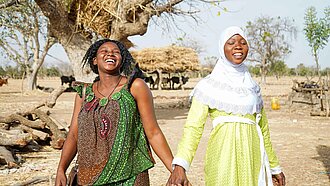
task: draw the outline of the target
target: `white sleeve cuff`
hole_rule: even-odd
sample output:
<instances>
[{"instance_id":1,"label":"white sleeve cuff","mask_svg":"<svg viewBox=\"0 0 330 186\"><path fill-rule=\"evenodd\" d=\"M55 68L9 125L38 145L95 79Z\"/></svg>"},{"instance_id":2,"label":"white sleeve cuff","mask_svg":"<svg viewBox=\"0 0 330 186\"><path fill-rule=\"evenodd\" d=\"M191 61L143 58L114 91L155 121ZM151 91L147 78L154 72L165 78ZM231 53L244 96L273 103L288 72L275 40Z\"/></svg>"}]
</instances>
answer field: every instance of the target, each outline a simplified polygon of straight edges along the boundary
<instances>
[{"instance_id":1,"label":"white sleeve cuff","mask_svg":"<svg viewBox=\"0 0 330 186\"><path fill-rule=\"evenodd\" d=\"M282 171L280 166L276 166L278 167L271 168L271 174L273 175L280 174Z\"/></svg>"},{"instance_id":2,"label":"white sleeve cuff","mask_svg":"<svg viewBox=\"0 0 330 186\"><path fill-rule=\"evenodd\" d=\"M184 168L186 172L187 171L188 171L190 167L189 163L184 159L182 158L175 157L172 162L172 169L174 169L175 165L178 165Z\"/></svg>"}]
</instances>

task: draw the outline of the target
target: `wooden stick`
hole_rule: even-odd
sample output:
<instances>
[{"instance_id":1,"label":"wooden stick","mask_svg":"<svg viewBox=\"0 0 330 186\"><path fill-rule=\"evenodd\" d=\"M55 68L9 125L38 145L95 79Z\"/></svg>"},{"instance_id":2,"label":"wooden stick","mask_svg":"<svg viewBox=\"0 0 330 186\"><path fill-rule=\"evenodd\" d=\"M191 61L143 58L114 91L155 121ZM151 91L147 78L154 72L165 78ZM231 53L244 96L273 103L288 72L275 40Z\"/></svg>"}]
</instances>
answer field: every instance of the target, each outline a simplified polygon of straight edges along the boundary
<instances>
[{"instance_id":1,"label":"wooden stick","mask_svg":"<svg viewBox=\"0 0 330 186\"><path fill-rule=\"evenodd\" d=\"M15 129L10 130L6 130L0 129L0 145L7 146L14 146L16 145L22 147L26 146L32 139L32 135L29 133L25 133L21 130Z\"/></svg>"},{"instance_id":2,"label":"wooden stick","mask_svg":"<svg viewBox=\"0 0 330 186\"><path fill-rule=\"evenodd\" d=\"M31 121L22 116L18 114L12 114L6 117L1 117L0 119L0 123L5 123L10 124L18 121L19 123L32 128L39 129L44 129L46 124L40 121Z\"/></svg>"},{"instance_id":3,"label":"wooden stick","mask_svg":"<svg viewBox=\"0 0 330 186\"><path fill-rule=\"evenodd\" d=\"M39 177L35 177L27 181L22 182L14 184L13 186L25 186L33 184L35 184L48 181L49 180L49 176L37 176Z\"/></svg>"},{"instance_id":4,"label":"wooden stick","mask_svg":"<svg viewBox=\"0 0 330 186\"><path fill-rule=\"evenodd\" d=\"M51 142L51 146L56 149L61 149L63 145L66 138L66 135L67 133L68 132L59 130L57 125L48 117L48 115L39 109L37 109L33 111L41 120L45 122L47 126L49 126L50 129L52 133L51 137L52 141Z\"/></svg>"}]
</instances>

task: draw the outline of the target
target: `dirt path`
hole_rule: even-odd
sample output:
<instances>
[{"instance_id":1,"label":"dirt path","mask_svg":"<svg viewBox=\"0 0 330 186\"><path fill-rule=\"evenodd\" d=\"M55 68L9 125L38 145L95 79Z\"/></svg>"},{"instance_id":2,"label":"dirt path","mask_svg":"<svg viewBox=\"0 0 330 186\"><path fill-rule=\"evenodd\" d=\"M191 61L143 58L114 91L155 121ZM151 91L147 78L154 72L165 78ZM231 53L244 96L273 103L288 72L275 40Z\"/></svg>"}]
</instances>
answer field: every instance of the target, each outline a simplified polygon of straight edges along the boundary
<instances>
[{"instance_id":1,"label":"dirt path","mask_svg":"<svg viewBox=\"0 0 330 186\"><path fill-rule=\"evenodd\" d=\"M313 117L309 116L309 109L304 107L297 107L290 113L286 103L287 97L291 87L291 78L282 79L278 81L268 77L268 84L262 87L262 91L269 122L272 142L280 161L282 168L286 175L288 186L308 186L312 185L319 186L325 186L330 185L330 119L323 117ZM153 94L155 98L156 113L159 124L165 134L174 153L175 153L177 144L182 134L183 127L188 111L186 108L181 108L181 106L186 104L186 99L191 89L198 80L192 80L186 86L189 90L164 91L153 90ZM20 153L17 155L25 161L19 169L0 169L0 185L14 185L35 178L47 179L48 181L39 183L34 185L53 185L58 161L60 156L60 151L45 147L42 152L30 153L26 154ZM37 103L42 99L46 98L49 94L37 91L21 94L21 81L9 79L9 85L0 87L0 116L4 116L13 112L16 112L27 107L28 105ZM193 185L200 186L204 185L203 170L203 160L208 136L211 130L210 122L207 122L203 136L197 151L190 170L188 176ZM58 100L56 106L50 110L55 118L64 123L70 123L74 93L64 93ZM157 163L154 168L150 171L151 185L154 186L165 185L169 174L158 158L154 156ZM276 111L270 109L270 99L274 96L279 96L281 103L281 109ZM49 86L56 87L60 85L59 79L47 79L45 80L39 80L41 86Z\"/></svg>"}]
</instances>

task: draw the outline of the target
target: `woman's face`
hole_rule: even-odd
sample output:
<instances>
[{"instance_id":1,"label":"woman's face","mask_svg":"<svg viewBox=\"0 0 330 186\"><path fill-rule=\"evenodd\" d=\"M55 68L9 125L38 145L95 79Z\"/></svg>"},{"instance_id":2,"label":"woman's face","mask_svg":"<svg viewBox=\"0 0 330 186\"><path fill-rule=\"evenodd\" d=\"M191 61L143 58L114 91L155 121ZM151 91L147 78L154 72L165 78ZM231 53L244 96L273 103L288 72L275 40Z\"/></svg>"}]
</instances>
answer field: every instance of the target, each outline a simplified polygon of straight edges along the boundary
<instances>
[{"instance_id":1,"label":"woman's face","mask_svg":"<svg viewBox=\"0 0 330 186\"><path fill-rule=\"evenodd\" d=\"M228 60L234 64L240 64L244 61L247 56L249 48L247 42L241 35L237 34L227 40L224 46L224 52L225 56Z\"/></svg>"},{"instance_id":2,"label":"woman's face","mask_svg":"<svg viewBox=\"0 0 330 186\"><path fill-rule=\"evenodd\" d=\"M94 65L98 65L99 72L100 71L115 72L119 72L119 71L121 64L122 57L121 54L119 47L114 43L110 42L106 42L100 46L97 52L96 58L93 60Z\"/></svg>"}]
</instances>

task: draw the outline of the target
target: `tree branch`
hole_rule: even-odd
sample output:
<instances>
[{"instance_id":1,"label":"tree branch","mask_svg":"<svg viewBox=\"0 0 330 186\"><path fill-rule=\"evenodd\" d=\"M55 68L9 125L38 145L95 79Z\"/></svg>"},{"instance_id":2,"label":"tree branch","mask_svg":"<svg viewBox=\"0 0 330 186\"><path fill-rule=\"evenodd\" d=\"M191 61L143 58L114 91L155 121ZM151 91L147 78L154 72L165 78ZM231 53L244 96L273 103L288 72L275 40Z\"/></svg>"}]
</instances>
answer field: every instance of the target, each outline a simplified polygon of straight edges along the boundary
<instances>
[{"instance_id":1,"label":"tree branch","mask_svg":"<svg viewBox=\"0 0 330 186\"><path fill-rule=\"evenodd\" d=\"M174 6L182 2L184 0L172 0L167 3L163 5L155 7L155 11L151 14L154 15L156 15L157 13L158 16L164 12L173 12L174 8Z\"/></svg>"},{"instance_id":2,"label":"tree branch","mask_svg":"<svg viewBox=\"0 0 330 186\"><path fill-rule=\"evenodd\" d=\"M9 7L21 4L21 2L25 1L23 0L11 0L11 1L3 3L4 4L0 4L0 9L4 9Z\"/></svg>"}]
</instances>

